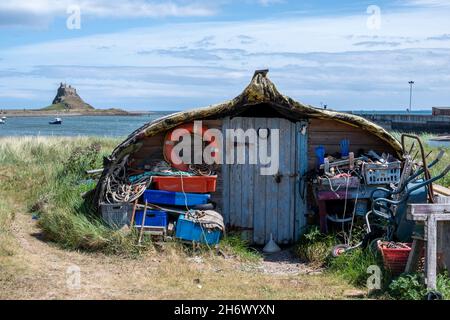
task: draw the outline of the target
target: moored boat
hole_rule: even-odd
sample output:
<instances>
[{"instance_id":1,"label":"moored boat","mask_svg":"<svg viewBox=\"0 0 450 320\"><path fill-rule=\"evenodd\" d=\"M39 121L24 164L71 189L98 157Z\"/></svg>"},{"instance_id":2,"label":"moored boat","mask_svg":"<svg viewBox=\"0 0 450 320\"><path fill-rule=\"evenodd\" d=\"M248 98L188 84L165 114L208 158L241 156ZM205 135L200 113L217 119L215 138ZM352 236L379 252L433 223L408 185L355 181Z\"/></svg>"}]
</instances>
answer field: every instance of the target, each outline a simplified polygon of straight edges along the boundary
<instances>
[{"instance_id":1,"label":"moored boat","mask_svg":"<svg viewBox=\"0 0 450 320\"><path fill-rule=\"evenodd\" d=\"M54 125L61 125L62 123L62 119L60 118L55 118L55 119L56 120L49 122L49 124Z\"/></svg>"}]
</instances>

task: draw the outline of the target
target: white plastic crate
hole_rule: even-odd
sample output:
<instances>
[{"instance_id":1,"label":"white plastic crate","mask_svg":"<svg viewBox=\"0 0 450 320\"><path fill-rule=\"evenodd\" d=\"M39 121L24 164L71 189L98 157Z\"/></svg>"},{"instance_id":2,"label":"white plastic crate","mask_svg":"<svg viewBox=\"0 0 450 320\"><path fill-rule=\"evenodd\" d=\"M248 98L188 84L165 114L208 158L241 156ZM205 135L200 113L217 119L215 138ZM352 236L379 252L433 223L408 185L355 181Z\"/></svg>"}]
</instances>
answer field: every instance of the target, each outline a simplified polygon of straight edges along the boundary
<instances>
[{"instance_id":1,"label":"white plastic crate","mask_svg":"<svg viewBox=\"0 0 450 320\"><path fill-rule=\"evenodd\" d=\"M397 183L400 181L401 173L401 161L393 162L387 164L365 164L364 168L365 180L368 185L382 185L386 184Z\"/></svg>"},{"instance_id":2,"label":"white plastic crate","mask_svg":"<svg viewBox=\"0 0 450 320\"><path fill-rule=\"evenodd\" d=\"M121 228L126 225L130 224L133 207L133 205L128 203L109 204L101 204L101 211L103 220L112 228Z\"/></svg>"}]
</instances>

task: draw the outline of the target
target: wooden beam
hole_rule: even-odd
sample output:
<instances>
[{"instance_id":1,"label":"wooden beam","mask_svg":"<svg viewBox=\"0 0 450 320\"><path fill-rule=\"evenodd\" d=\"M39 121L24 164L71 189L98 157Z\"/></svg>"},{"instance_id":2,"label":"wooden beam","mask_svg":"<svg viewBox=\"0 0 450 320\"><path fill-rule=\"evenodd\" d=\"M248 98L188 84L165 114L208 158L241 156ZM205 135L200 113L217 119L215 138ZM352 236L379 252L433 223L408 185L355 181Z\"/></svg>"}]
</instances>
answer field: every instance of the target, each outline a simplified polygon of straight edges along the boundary
<instances>
[{"instance_id":1,"label":"wooden beam","mask_svg":"<svg viewBox=\"0 0 450 320\"><path fill-rule=\"evenodd\" d=\"M408 211L411 215L424 214L450 214L450 203L439 203L435 204L410 204L408 207Z\"/></svg>"},{"instance_id":2,"label":"wooden beam","mask_svg":"<svg viewBox=\"0 0 450 320\"><path fill-rule=\"evenodd\" d=\"M433 184L433 188L435 193L443 196L450 197L450 189L439 185Z\"/></svg>"}]
</instances>

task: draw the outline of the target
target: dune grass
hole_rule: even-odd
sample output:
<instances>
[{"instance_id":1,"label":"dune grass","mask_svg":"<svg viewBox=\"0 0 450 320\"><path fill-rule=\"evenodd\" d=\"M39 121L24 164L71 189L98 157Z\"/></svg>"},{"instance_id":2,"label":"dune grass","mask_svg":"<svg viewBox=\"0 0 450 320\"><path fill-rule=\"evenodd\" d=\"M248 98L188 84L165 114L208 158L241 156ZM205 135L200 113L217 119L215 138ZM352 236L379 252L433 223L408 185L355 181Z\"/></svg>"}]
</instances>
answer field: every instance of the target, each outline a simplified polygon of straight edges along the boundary
<instances>
[{"instance_id":1,"label":"dune grass","mask_svg":"<svg viewBox=\"0 0 450 320\"><path fill-rule=\"evenodd\" d=\"M432 168L431 173L432 176L435 176L440 173L444 170L446 166L450 164L450 148L437 148L431 146L426 142L436 136L432 134L426 134L426 133L419 136L424 144L425 154L432 152L427 161L432 162L438 154L440 149L444 149L446 152L443 158L436 166ZM450 175L448 175L436 183L446 187L450 187ZM408 139L406 144L408 149L411 148L413 139ZM392 134L400 141L401 137L401 133L395 132ZM413 149L412 154L414 156L418 150L419 150L416 143ZM420 153L417 157L418 161L420 158Z\"/></svg>"},{"instance_id":2,"label":"dune grass","mask_svg":"<svg viewBox=\"0 0 450 320\"><path fill-rule=\"evenodd\" d=\"M108 138L89 138L85 137L73 138L41 137L0 138L0 171L2 182L0 186L1 194L5 195L3 199L9 199L9 204L4 200L0 205L0 224L5 230L8 223L8 212L12 211L12 203L18 204L39 219L38 223L47 239L51 240L68 249L83 249L89 251L98 251L116 253L131 253L137 250L135 244L135 234L112 230L106 227L101 220L94 216L89 202L81 196L95 187L95 182L86 179L85 170L101 168L103 156L108 155L119 140Z\"/></svg>"}]
</instances>

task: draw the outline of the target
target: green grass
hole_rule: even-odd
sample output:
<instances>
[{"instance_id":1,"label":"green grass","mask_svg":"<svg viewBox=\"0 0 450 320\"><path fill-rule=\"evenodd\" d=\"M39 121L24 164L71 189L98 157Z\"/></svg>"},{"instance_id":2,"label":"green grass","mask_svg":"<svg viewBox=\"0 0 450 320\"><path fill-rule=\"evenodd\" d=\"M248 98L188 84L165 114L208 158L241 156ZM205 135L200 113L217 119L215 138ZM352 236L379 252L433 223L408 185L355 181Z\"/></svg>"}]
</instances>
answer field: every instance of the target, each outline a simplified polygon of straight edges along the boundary
<instances>
[{"instance_id":1,"label":"green grass","mask_svg":"<svg viewBox=\"0 0 450 320\"><path fill-rule=\"evenodd\" d=\"M369 250L356 249L348 252L340 256L329 260L328 271L336 274L344 279L351 284L355 286L362 287L366 286L370 274L368 274L368 268L371 266L381 266L380 260Z\"/></svg>"},{"instance_id":2,"label":"green grass","mask_svg":"<svg viewBox=\"0 0 450 320\"><path fill-rule=\"evenodd\" d=\"M254 249L249 246L248 242L242 240L239 235L228 235L221 241L220 245L220 249L224 251L226 255L231 255L236 257L243 261L252 262L256 262L260 260L262 256L258 251Z\"/></svg>"},{"instance_id":3,"label":"green grass","mask_svg":"<svg viewBox=\"0 0 450 320\"><path fill-rule=\"evenodd\" d=\"M325 265L331 253L333 247L339 243L335 235L331 234L325 235L321 233L318 227L313 226L302 236L299 242L295 247L294 250L298 257L303 261L311 263L318 266L322 266Z\"/></svg>"},{"instance_id":4,"label":"green grass","mask_svg":"<svg viewBox=\"0 0 450 320\"><path fill-rule=\"evenodd\" d=\"M437 135L430 134L423 134L419 136L424 144L425 154L432 152L431 156L427 159L428 163L435 159L439 152L440 148L432 147L426 142ZM443 158L431 171L432 176L435 176L440 173L444 170L446 166L450 164L450 148L442 148L446 153ZM450 188L450 175L448 175L436 183L445 187ZM412 152L413 157L419 149L418 149L417 142ZM393 134L400 142L401 133L395 132ZM407 138L407 148L410 148L413 140ZM420 156L419 154L416 159L419 160Z\"/></svg>"},{"instance_id":5,"label":"green grass","mask_svg":"<svg viewBox=\"0 0 450 320\"><path fill-rule=\"evenodd\" d=\"M1 193L6 195L10 201L9 205L0 203L0 223L6 226L7 213L13 209L11 202L19 204L22 209L28 208L29 213L39 216L38 223L47 239L54 241L64 248L120 254L132 254L142 249L135 246L136 234L132 232L115 231L108 228L94 215L89 201L85 202L81 195L95 187L95 183L85 183L85 170L101 168L103 156L108 155L119 140L103 138L65 138L23 137L21 138L2 138L0 146L0 167L3 178L0 187Z\"/></svg>"},{"instance_id":6,"label":"green grass","mask_svg":"<svg viewBox=\"0 0 450 320\"><path fill-rule=\"evenodd\" d=\"M62 103L56 103L58 104L53 104L48 106L41 109L43 111L65 111L67 109L66 106Z\"/></svg>"}]
</instances>

